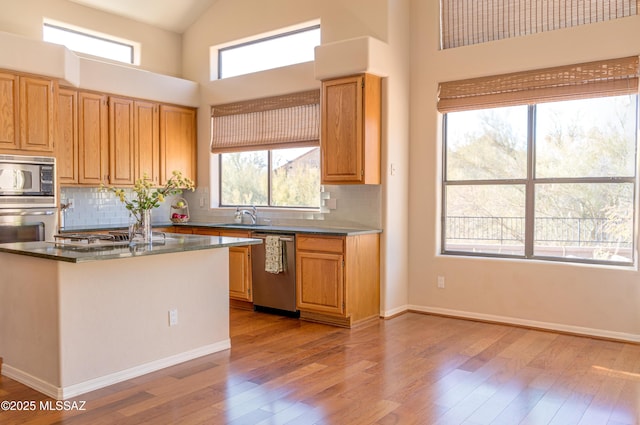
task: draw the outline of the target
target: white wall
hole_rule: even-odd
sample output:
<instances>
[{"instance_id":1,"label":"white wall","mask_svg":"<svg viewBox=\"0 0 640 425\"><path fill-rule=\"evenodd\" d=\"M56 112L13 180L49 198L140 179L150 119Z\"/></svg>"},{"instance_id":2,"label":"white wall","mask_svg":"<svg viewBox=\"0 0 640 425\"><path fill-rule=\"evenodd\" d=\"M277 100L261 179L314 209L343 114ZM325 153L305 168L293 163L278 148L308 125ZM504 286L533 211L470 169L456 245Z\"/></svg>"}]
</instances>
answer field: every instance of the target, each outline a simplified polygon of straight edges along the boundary
<instances>
[{"instance_id":1,"label":"white wall","mask_svg":"<svg viewBox=\"0 0 640 425\"><path fill-rule=\"evenodd\" d=\"M640 341L640 273L634 268L575 265L533 261L448 257L439 255L441 129L441 118L436 109L438 82L640 54L640 16L591 25L442 51L438 50L438 2L414 1L412 9L412 72L410 185L409 290L410 307L419 310L481 318ZM436 289L436 278L440 275L446 278L446 289Z\"/></svg>"},{"instance_id":2,"label":"white wall","mask_svg":"<svg viewBox=\"0 0 640 425\"><path fill-rule=\"evenodd\" d=\"M181 62L182 37L178 34L125 18L93 9L65 0L0 0L0 31L16 34L37 40L42 40L42 30L43 18L47 18L99 32L113 35L133 41L141 43L141 59L140 68L145 70L172 76L182 76Z\"/></svg>"}]
</instances>

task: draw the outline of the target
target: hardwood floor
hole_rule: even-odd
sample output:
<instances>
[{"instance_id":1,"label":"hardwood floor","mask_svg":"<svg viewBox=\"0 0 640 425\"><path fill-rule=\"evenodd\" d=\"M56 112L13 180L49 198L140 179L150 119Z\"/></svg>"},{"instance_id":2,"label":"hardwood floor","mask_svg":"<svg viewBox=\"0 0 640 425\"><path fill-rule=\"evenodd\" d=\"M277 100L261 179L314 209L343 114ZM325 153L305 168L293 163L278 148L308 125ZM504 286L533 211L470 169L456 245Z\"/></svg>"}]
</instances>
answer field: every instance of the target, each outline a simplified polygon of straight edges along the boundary
<instances>
[{"instance_id":1,"label":"hardwood floor","mask_svg":"<svg viewBox=\"0 0 640 425\"><path fill-rule=\"evenodd\" d=\"M640 346L506 326L409 313L387 321L376 321L352 330L342 329L249 311L231 310L232 349L197 359L78 397L71 401L86 401L85 411L58 412L38 410L31 412L0 411L0 424L124 424L405 424L557 424L612 425L640 423ZM0 400L47 401L46 397L6 377L0 377Z\"/></svg>"}]
</instances>

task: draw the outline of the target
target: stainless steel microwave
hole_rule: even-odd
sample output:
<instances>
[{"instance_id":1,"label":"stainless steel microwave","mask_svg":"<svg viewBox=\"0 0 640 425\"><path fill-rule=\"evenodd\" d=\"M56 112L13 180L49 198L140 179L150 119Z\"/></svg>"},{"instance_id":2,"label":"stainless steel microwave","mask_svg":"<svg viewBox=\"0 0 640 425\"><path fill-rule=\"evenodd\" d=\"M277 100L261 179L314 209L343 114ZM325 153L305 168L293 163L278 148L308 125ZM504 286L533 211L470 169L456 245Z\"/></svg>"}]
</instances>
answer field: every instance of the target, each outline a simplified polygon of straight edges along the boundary
<instances>
[{"instance_id":1,"label":"stainless steel microwave","mask_svg":"<svg viewBox=\"0 0 640 425\"><path fill-rule=\"evenodd\" d=\"M0 155L0 208L27 208L56 207L56 186L55 179L56 173L55 158L51 157L11 155Z\"/></svg>"}]
</instances>

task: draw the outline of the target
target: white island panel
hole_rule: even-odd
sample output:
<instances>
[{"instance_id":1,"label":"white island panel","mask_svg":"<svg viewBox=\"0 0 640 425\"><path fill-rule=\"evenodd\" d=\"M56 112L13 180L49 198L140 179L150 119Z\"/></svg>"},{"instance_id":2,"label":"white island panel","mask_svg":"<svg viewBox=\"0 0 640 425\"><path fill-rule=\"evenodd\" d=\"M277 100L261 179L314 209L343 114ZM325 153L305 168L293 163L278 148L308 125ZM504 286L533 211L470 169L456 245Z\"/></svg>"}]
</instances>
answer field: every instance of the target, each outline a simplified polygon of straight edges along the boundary
<instances>
[{"instance_id":1,"label":"white island panel","mask_svg":"<svg viewBox=\"0 0 640 425\"><path fill-rule=\"evenodd\" d=\"M228 248L222 248L79 263L71 263L19 255L0 253L0 268L8 279L0 280L0 356L4 357L3 373L57 399L68 398L165 367L230 347L228 313ZM178 325L169 326L169 312L172 308L178 310Z\"/></svg>"},{"instance_id":2,"label":"white island panel","mask_svg":"<svg viewBox=\"0 0 640 425\"><path fill-rule=\"evenodd\" d=\"M21 377L20 381L31 387L42 386L51 390L54 383L60 382L59 364L58 287L57 281L58 271L58 262L15 255L0 254L0 357L3 357L3 374L12 377L11 371L20 372Z\"/></svg>"}]
</instances>

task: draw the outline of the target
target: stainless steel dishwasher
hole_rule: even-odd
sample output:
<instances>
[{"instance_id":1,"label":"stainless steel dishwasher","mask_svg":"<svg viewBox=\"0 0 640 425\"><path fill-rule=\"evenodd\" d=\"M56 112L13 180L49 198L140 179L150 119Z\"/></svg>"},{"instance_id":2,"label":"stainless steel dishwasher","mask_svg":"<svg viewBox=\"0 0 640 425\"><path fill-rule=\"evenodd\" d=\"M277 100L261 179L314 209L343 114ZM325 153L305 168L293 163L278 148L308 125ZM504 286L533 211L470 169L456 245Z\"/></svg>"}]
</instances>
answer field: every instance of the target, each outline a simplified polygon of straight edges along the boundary
<instances>
[{"instance_id":1,"label":"stainless steel dishwasher","mask_svg":"<svg viewBox=\"0 0 640 425\"><path fill-rule=\"evenodd\" d=\"M262 244L252 246L252 277L254 310L263 311L297 317L299 313L296 307L296 283L295 260L295 234L289 233L281 233L253 232L251 237L262 239ZM265 270L266 246L267 236L274 236L279 238L282 247L285 267L283 271L276 274Z\"/></svg>"}]
</instances>

